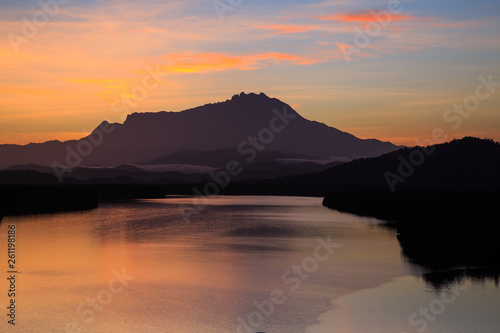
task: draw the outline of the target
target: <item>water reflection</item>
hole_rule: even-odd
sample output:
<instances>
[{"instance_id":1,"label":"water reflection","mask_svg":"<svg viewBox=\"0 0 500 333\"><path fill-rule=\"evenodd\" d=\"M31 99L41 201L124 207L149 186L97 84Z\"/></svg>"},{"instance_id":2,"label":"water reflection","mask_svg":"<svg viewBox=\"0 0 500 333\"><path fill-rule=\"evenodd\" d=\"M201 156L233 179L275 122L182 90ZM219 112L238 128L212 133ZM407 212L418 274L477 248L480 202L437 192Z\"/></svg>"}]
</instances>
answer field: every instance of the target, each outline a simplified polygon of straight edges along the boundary
<instances>
[{"instance_id":1,"label":"water reflection","mask_svg":"<svg viewBox=\"0 0 500 333\"><path fill-rule=\"evenodd\" d=\"M499 288L500 268L494 268L470 268L452 269L440 271L435 271L423 274L422 277L427 284L438 290L448 288L453 285L466 283L467 281L476 284L483 284L490 280L494 282L495 287Z\"/></svg>"},{"instance_id":2,"label":"water reflection","mask_svg":"<svg viewBox=\"0 0 500 333\"><path fill-rule=\"evenodd\" d=\"M500 267L498 253L500 253L500 244L495 233L488 233L474 236L465 229L451 233L449 230L439 230L435 228L431 231L415 227L400 231L397 237L403 255L409 263L420 266L429 273L423 274L424 280L433 287L438 289L463 280L475 281L493 279L498 286Z\"/></svg>"},{"instance_id":3,"label":"water reflection","mask_svg":"<svg viewBox=\"0 0 500 333\"><path fill-rule=\"evenodd\" d=\"M7 218L2 223L0 233L5 231L6 224L16 221L18 228L19 255L21 271L19 304L22 311L18 331L31 333L64 332L68 322L75 322L83 332L215 332L236 332L239 317L244 318L255 309L254 301L268 300L271 290L282 289L287 299L256 331L279 333L303 333L316 323L328 330L328 324L322 325L322 314L338 311L336 304L343 296L366 290L374 291L346 309L349 318L372 327L370 332L390 332L384 329L402 327L391 322L393 308L399 309L399 320L406 324L408 315L418 305L411 297L427 301L428 293L414 275L420 275L422 266L405 263L400 256L400 247L393 231L376 227L381 221L333 211L321 206L320 198L230 197L219 196L188 224L184 221L177 207L193 199L185 197L107 204L93 211ZM313 254L318 237L329 236L342 246L294 291L282 279L283 273ZM135 278L88 322L77 311L80 304L97 295L122 268ZM380 323L370 324L370 312L364 310L368 304L388 305L380 314ZM380 286L400 278L404 279L392 294ZM478 308L467 303L463 309L475 312ZM395 307L384 301L388 297L392 298ZM0 323L0 331L6 331L5 323ZM0 290L6 290L4 280Z\"/></svg>"},{"instance_id":4,"label":"water reflection","mask_svg":"<svg viewBox=\"0 0 500 333\"><path fill-rule=\"evenodd\" d=\"M377 217L386 221L384 226L395 230L405 259L431 272L446 271L446 279L451 282L469 277L476 278L482 274L484 279L495 278L500 265L500 243L497 238L500 233L500 224L491 217L497 215L497 204L500 199L500 191L425 191L374 192L338 192L328 195L323 202L326 206L343 211ZM436 288L440 288L439 278L431 278L428 282Z\"/></svg>"}]
</instances>

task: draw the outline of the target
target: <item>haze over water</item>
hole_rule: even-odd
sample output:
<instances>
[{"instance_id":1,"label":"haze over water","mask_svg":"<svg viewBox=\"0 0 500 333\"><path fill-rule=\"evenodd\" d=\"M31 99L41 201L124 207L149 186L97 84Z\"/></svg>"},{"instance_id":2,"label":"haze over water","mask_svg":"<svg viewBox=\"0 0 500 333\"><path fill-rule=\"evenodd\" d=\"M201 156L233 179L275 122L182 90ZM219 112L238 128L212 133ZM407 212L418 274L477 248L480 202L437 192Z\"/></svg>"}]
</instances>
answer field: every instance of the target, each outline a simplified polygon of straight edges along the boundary
<instances>
[{"instance_id":1,"label":"haze over water","mask_svg":"<svg viewBox=\"0 0 500 333\"><path fill-rule=\"evenodd\" d=\"M4 218L0 227L0 234L5 234L8 224L17 223L18 309L15 329L20 332L186 332L238 332L239 318L247 322L256 309L255 302L260 303L270 299L273 291L280 290L284 298L253 332L355 332L414 332L423 327L422 322L412 326L408 318L421 307L427 307L440 297L440 293L427 285L419 276L424 270L403 260L395 232L379 227L380 221L337 212L323 207L320 198L247 196L220 196L210 200L210 204L187 224L180 214L179 205L192 203L192 197L183 197L105 204L93 211ZM500 292L493 282L487 280L482 284L473 284L467 280L448 287L449 292L461 287L461 293L426 325L424 332L498 332L500 324L497 314L500 304ZM314 258L319 238L324 239L341 245L304 278L292 272L294 266L303 264L307 258ZM0 325L2 332L8 325L4 319ZM282 277L288 271L294 282ZM7 282L2 280L1 289L7 290Z\"/></svg>"}]
</instances>

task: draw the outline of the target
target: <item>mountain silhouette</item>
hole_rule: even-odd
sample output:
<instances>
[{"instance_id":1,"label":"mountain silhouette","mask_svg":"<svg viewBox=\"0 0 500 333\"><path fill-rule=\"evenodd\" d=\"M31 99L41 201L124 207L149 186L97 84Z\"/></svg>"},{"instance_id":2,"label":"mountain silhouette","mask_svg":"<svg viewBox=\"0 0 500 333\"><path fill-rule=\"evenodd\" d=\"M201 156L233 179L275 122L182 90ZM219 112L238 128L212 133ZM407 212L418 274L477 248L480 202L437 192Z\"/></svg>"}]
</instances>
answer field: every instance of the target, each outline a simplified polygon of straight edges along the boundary
<instances>
[{"instance_id":1,"label":"mountain silhouette","mask_svg":"<svg viewBox=\"0 0 500 333\"><path fill-rule=\"evenodd\" d=\"M87 137L81 139L63 142L55 141L21 146L17 145L0 145L0 169L18 164L35 164L43 166L51 166L56 161L60 166L101 165L113 166L143 162L147 162L183 149L204 150L233 149L239 147L239 153L250 158L252 149L257 153L265 149L274 151L311 156L317 158L328 158L335 157L351 159L362 157L374 157L399 148L391 143L372 139L360 139L350 134L318 122L307 120L301 116L288 105L275 98L270 98L264 94L242 93L223 102L209 104L179 112L134 113L129 115L123 124L103 122ZM249 136L258 138L259 149L253 148Z\"/></svg>"}]
</instances>

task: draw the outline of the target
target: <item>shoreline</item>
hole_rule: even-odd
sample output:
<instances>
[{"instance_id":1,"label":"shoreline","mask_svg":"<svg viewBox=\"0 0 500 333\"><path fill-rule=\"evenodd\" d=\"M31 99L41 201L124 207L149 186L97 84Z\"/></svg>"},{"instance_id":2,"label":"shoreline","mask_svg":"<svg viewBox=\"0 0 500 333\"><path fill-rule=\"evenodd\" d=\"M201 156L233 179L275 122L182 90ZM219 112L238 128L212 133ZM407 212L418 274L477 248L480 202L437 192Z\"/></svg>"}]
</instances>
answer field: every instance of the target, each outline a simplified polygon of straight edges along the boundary
<instances>
[{"instance_id":1,"label":"shoreline","mask_svg":"<svg viewBox=\"0 0 500 333\"><path fill-rule=\"evenodd\" d=\"M395 277L388 282L373 287L355 291L332 300L332 307L318 317L318 323L308 326L306 333L327 333L336 332L363 333L367 332L380 333L392 332L399 333L423 331L429 328L428 332L449 332L459 330L468 333L473 333L477 331L479 323L482 332L496 332L496 325L498 321L495 310L498 306L498 299L495 292L499 288L495 281L480 282L467 280L457 281L438 291L430 293L419 293L420 288L425 288L426 283L419 276L411 275ZM467 311L470 304L475 302L478 294L482 294L482 302L474 306L481 309L481 319L464 315ZM428 317L423 316L419 309L426 309ZM472 319L475 323L474 328L467 329ZM436 309L437 303L440 307Z\"/></svg>"},{"instance_id":2,"label":"shoreline","mask_svg":"<svg viewBox=\"0 0 500 333\"><path fill-rule=\"evenodd\" d=\"M397 237L403 253L410 262L426 267L442 271L451 269L450 273L435 279L431 282L437 285L461 278L464 273L457 270L453 275L453 269L464 267L471 270L464 274L472 278L477 278L474 267L486 267L491 271L485 273L495 279L500 268L500 244L497 238L500 231L500 224L491 217L496 215L496 205L500 196L500 191L404 191L395 193L387 192L335 192L325 197L322 204L328 208L364 216L372 216L386 221L385 226L397 232Z\"/></svg>"}]
</instances>

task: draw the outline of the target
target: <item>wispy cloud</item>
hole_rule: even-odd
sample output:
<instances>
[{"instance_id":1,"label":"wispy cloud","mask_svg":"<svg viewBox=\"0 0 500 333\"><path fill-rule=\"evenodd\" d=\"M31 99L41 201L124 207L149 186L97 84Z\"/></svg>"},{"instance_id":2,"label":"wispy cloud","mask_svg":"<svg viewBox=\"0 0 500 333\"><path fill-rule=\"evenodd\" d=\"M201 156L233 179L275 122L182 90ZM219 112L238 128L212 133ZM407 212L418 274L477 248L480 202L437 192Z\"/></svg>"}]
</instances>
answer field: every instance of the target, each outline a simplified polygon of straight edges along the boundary
<instances>
[{"instance_id":1,"label":"wispy cloud","mask_svg":"<svg viewBox=\"0 0 500 333\"><path fill-rule=\"evenodd\" d=\"M360 24L364 26L369 23L375 23L381 20L385 20L389 22L404 21L413 20L417 18L417 17L411 15L403 14L383 14L379 11L375 10L365 10L361 11L351 12L337 13L332 15L324 16L319 16L318 19L323 20L333 20L338 22L347 23L355 23Z\"/></svg>"},{"instance_id":2,"label":"wispy cloud","mask_svg":"<svg viewBox=\"0 0 500 333\"><path fill-rule=\"evenodd\" d=\"M287 24L268 24L266 25L253 25L252 27L260 29L268 30L273 31L269 34L289 34L302 33L318 29L318 26L314 25Z\"/></svg>"},{"instance_id":3,"label":"wispy cloud","mask_svg":"<svg viewBox=\"0 0 500 333\"><path fill-rule=\"evenodd\" d=\"M264 67L267 63L278 63L285 62L300 65L312 64L318 61L317 59L282 53L273 52L271 53L264 53L241 55L237 55L218 53L202 53L198 54L192 53L170 54L164 56L163 60L165 64L164 69L169 72L178 73L199 73L228 70L252 70Z\"/></svg>"}]
</instances>

